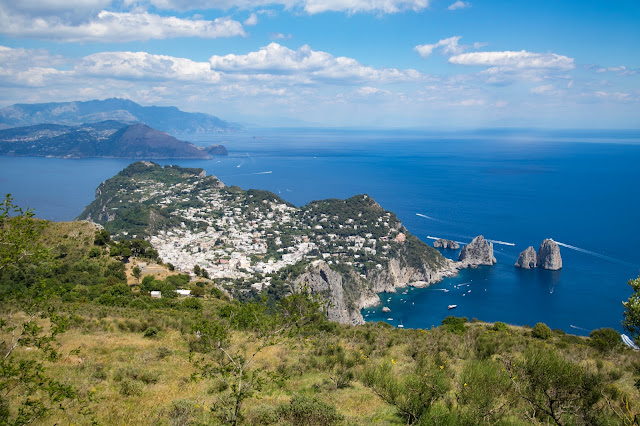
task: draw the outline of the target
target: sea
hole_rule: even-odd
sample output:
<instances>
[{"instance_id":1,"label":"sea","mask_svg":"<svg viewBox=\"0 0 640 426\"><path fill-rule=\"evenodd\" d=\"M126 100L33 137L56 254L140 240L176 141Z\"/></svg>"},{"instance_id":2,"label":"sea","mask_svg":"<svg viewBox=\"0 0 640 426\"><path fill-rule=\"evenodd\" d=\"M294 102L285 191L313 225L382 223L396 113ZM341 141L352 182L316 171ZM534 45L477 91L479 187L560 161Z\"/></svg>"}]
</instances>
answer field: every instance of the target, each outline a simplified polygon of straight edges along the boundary
<instances>
[{"instance_id":1,"label":"sea","mask_svg":"<svg viewBox=\"0 0 640 426\"><path fill-rule=\"evenodd\" d=\"M408 230L430 245L436 237L466 243L479 234L493 242L497 265L463 270L458 275L423 289L410 287L380 296L383 304L361 311L366 321L382 321L407 328L431 328L450 315L531 326L540 322L573 334L586 335L595 328L611 327L622 332L623 302L632 294L627 282L640 275L640 131L553 131L495 130L454 132L287 129L258 129L230 135L177 136L202 146L222 142L230 154L207 160L177 160L156 162L203 168L229 185L270 190L296 206L324 198L342 198L368 193L385 209L395 212ZM34 209L37 217L58 221L75 219L92 200L97 186L133 161L116 159L64 159L33 157L0 157L0 194L11 193L17 203ZM513 267L519 253L530 245L537 249L544 238L553 238L560 246L564 266L560 271L526 270ZM457 260L458 250L440 250L444 256ZM382 307L391 309L383 314Z\"/></svg>"}]
</instances>

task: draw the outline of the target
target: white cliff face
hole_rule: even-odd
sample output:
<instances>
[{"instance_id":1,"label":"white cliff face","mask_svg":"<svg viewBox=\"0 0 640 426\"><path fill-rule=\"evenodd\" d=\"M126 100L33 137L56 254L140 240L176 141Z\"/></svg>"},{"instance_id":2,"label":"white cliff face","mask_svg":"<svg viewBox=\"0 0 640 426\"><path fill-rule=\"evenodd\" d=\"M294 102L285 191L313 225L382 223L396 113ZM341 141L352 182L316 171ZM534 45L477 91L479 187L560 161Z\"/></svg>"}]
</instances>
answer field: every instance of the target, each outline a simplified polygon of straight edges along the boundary
<instances>
[{"instance_id":1,"label":"white cliff face","mask_svg":"<svg viewBox=\"0 0 640 426\"><path fill-rule=\"evenodd\" d=\"M364 323L364 320L359 310L350 308L347 300L345 300L345 294L343 284L343 278L341 274L331 269L327 263L321 260L313 261L308 267L307 271L295 280L294 285L297 290L305 290L315 295L319 295L325 298L326 302L325 306L327 319L341 323L355 325Z\"/></svg>"},{"instance_id":2,"label":"white cliff face","mask_svg":"<svg viewBox=\"0 0 640 426\"><path fill-rule=\"evenodd\" d=\"M536 267L537 261L537 257L535 249L531 246L530 246L522 252L521 252L515 266L526 269L532 269Z\"/></svg>"},{"instance_id":3,"label":"white cliff face","mask_svg":"<svg viewBox=\"0 0 640 426\"><path fill-rule=\"evenodd\" d=\"M468 244L463 247L460 253L458 260L462 263L462 267L472 267L482 265L493 265L497 262L493 252L493 244L484 239L482 235L476 237Z\"/></svg>"},{"instance_id":4,"label":"white cliff face","mask_svg":"<svg viewBox=\"0 0 640 426\"><path fill-rule=\"evenodd\" d=\"M345 277L330 268L328 264L321 260L312 262L304 273L295 280L294 285L297 290L305 288L311 293L320 295L327 300L326 315L329 320L345 324L363 324L364 320L360 312L364 308L380 304L380 299L377 293L386 292L396 292L396 289L409 286L424 287L440 281L446 277L456 275L458 271L453 261L445 259L440 266L435 269L426 264L419 268L406 265L403 258L391 258L386 268L374 271L364 279L355 273Z\"/></svg>"},{"instance_id":5,"label":"white cliff face","mask_svg":"<svg viewBox=\"0 0 640 426\"><path fill-rule=\"evenodd\" d=\"M551 239L545 239L542 243L538 251L537 260L536 266L538 267L550 270L558 270L562 268L562 259L560 254L560 250L557 244Z\"/></svg>"}]
</instances>

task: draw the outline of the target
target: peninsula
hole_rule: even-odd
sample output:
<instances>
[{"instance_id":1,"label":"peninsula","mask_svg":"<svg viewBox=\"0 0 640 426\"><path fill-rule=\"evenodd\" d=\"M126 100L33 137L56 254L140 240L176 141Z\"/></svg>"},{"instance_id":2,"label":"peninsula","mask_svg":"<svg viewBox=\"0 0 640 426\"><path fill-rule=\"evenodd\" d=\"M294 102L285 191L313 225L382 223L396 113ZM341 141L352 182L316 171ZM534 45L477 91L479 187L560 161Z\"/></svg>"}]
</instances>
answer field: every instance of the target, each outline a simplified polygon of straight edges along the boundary
<instances>
[{"instance_id":1,"label":"peninsula","mask_svg":"<svg viewBox=\"0 0 640 426\"><path fill-rule=\"evenodd\" d=\"M270 192L227 187L214 176L207 176L204 170L159 165L151 162L136 162L97 187L95 199L78 218L95 222L103 226L111 233L122 238L147 238L164 261L184 272L203 271L237 297L245 298L264 290L285 294L303 286L328 299L327 316L338 322L355 324L364 322L359 309L379 303L377 294L409 285L425 286L457 273L456 264L408 232L393 213L385 210L368 195L357 195L345 200L335 199L315 201L298 208Z\"/></svg>"},{"instance_id":2,"label":"peninsula","mask_svg":"<svg viewBox=\"0 0 640 426\"><path fill-rule=\"evenodd\" d=\"M0 155L27 156L47 156L65 158L83 158L92 157L146 159L207 159L214 155L227 155L227 149L221 145L214 145L204 148L179 140L172 136L141 123L131 124L110 120L94 123L89 123L78 126L73 126L54 124L44 124L0 130Z\"/></svg>"}]
</instances>

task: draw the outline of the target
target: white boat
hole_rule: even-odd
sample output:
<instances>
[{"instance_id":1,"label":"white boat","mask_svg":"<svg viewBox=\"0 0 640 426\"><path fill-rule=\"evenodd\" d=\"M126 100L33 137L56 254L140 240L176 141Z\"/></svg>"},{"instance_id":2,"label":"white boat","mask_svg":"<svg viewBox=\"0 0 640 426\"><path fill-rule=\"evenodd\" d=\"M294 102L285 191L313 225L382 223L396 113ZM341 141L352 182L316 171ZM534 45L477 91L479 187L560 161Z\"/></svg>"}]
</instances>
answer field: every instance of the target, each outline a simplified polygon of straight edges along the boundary
<instances>
[{"instance_id":1,"label":"white boat","mask_svg":"<svg viewBox=\"0 0 640 426\"><path fill-rule=\"evenodd\" d=\"M449 310L453 309L457 307L457 305L453 304L452 305L448 305L448 308Z\"/></svg>"},{"instance_id":2,"label":"white boat","mask_svg":"<svg viewBox=\"0 0 640 426\"><path fill-rule=\"evenodd\" d=\"M640 349L638 347L633 341L630 337L625 334L621 334L621 337L624 344L631 348L635 350L636 350Z\"/></svg>"},{"instance_id":3,"label":"white boat","mask_svg":"<svg viewBox=\"0 0 640 426\"><path fill-rule=\"evenodd\" d=\"M401 323L399 326L398 324L398 328L403 328L404 327Z\"/></svg>"}]
</instances>

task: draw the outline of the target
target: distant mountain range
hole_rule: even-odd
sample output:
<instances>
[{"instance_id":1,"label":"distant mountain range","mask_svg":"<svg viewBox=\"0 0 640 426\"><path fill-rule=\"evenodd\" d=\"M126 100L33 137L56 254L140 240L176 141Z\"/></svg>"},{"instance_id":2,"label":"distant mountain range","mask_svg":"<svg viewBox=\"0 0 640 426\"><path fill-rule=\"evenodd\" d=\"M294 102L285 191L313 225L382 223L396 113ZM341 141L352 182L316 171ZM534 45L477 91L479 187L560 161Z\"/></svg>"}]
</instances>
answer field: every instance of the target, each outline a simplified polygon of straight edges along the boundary
<instances>
[{"instance_id":1,"label":"distant mountain range","mask_svg":"<svg viewBox=\"0 0 640 426\"><path fill-rule=\"evenodd\" d=\"M74 126L54 124L44 124L0 130L0 155L31 156L47 156L67 158L103 157L110 158L153 159L206 159L213 155L224 155L228 153L223 145L213 145L202 149L188 142L181 141L168 134L139 123L133 125L111 120Z\"/></svg>"},{"instance_id":2,"label":"distant mountain range","mask_svg":"<svg viewBox=\"0 0 640 426\"><path fill-rule=\"evenodd\" d=\"M101 122L111 120L132 124L139 122L144 123L153 128L173 134L196 134L233 132L243 129L240 125L228 122L211 115L200 113L190 113L182 111L175 107L142 106L130 100L115 98L110 99L72 102L28 104L15 104L0 110L0 129L41 124L57 124L71 126L78 126L86 123Z\"/></svg>"}]
</instances>

